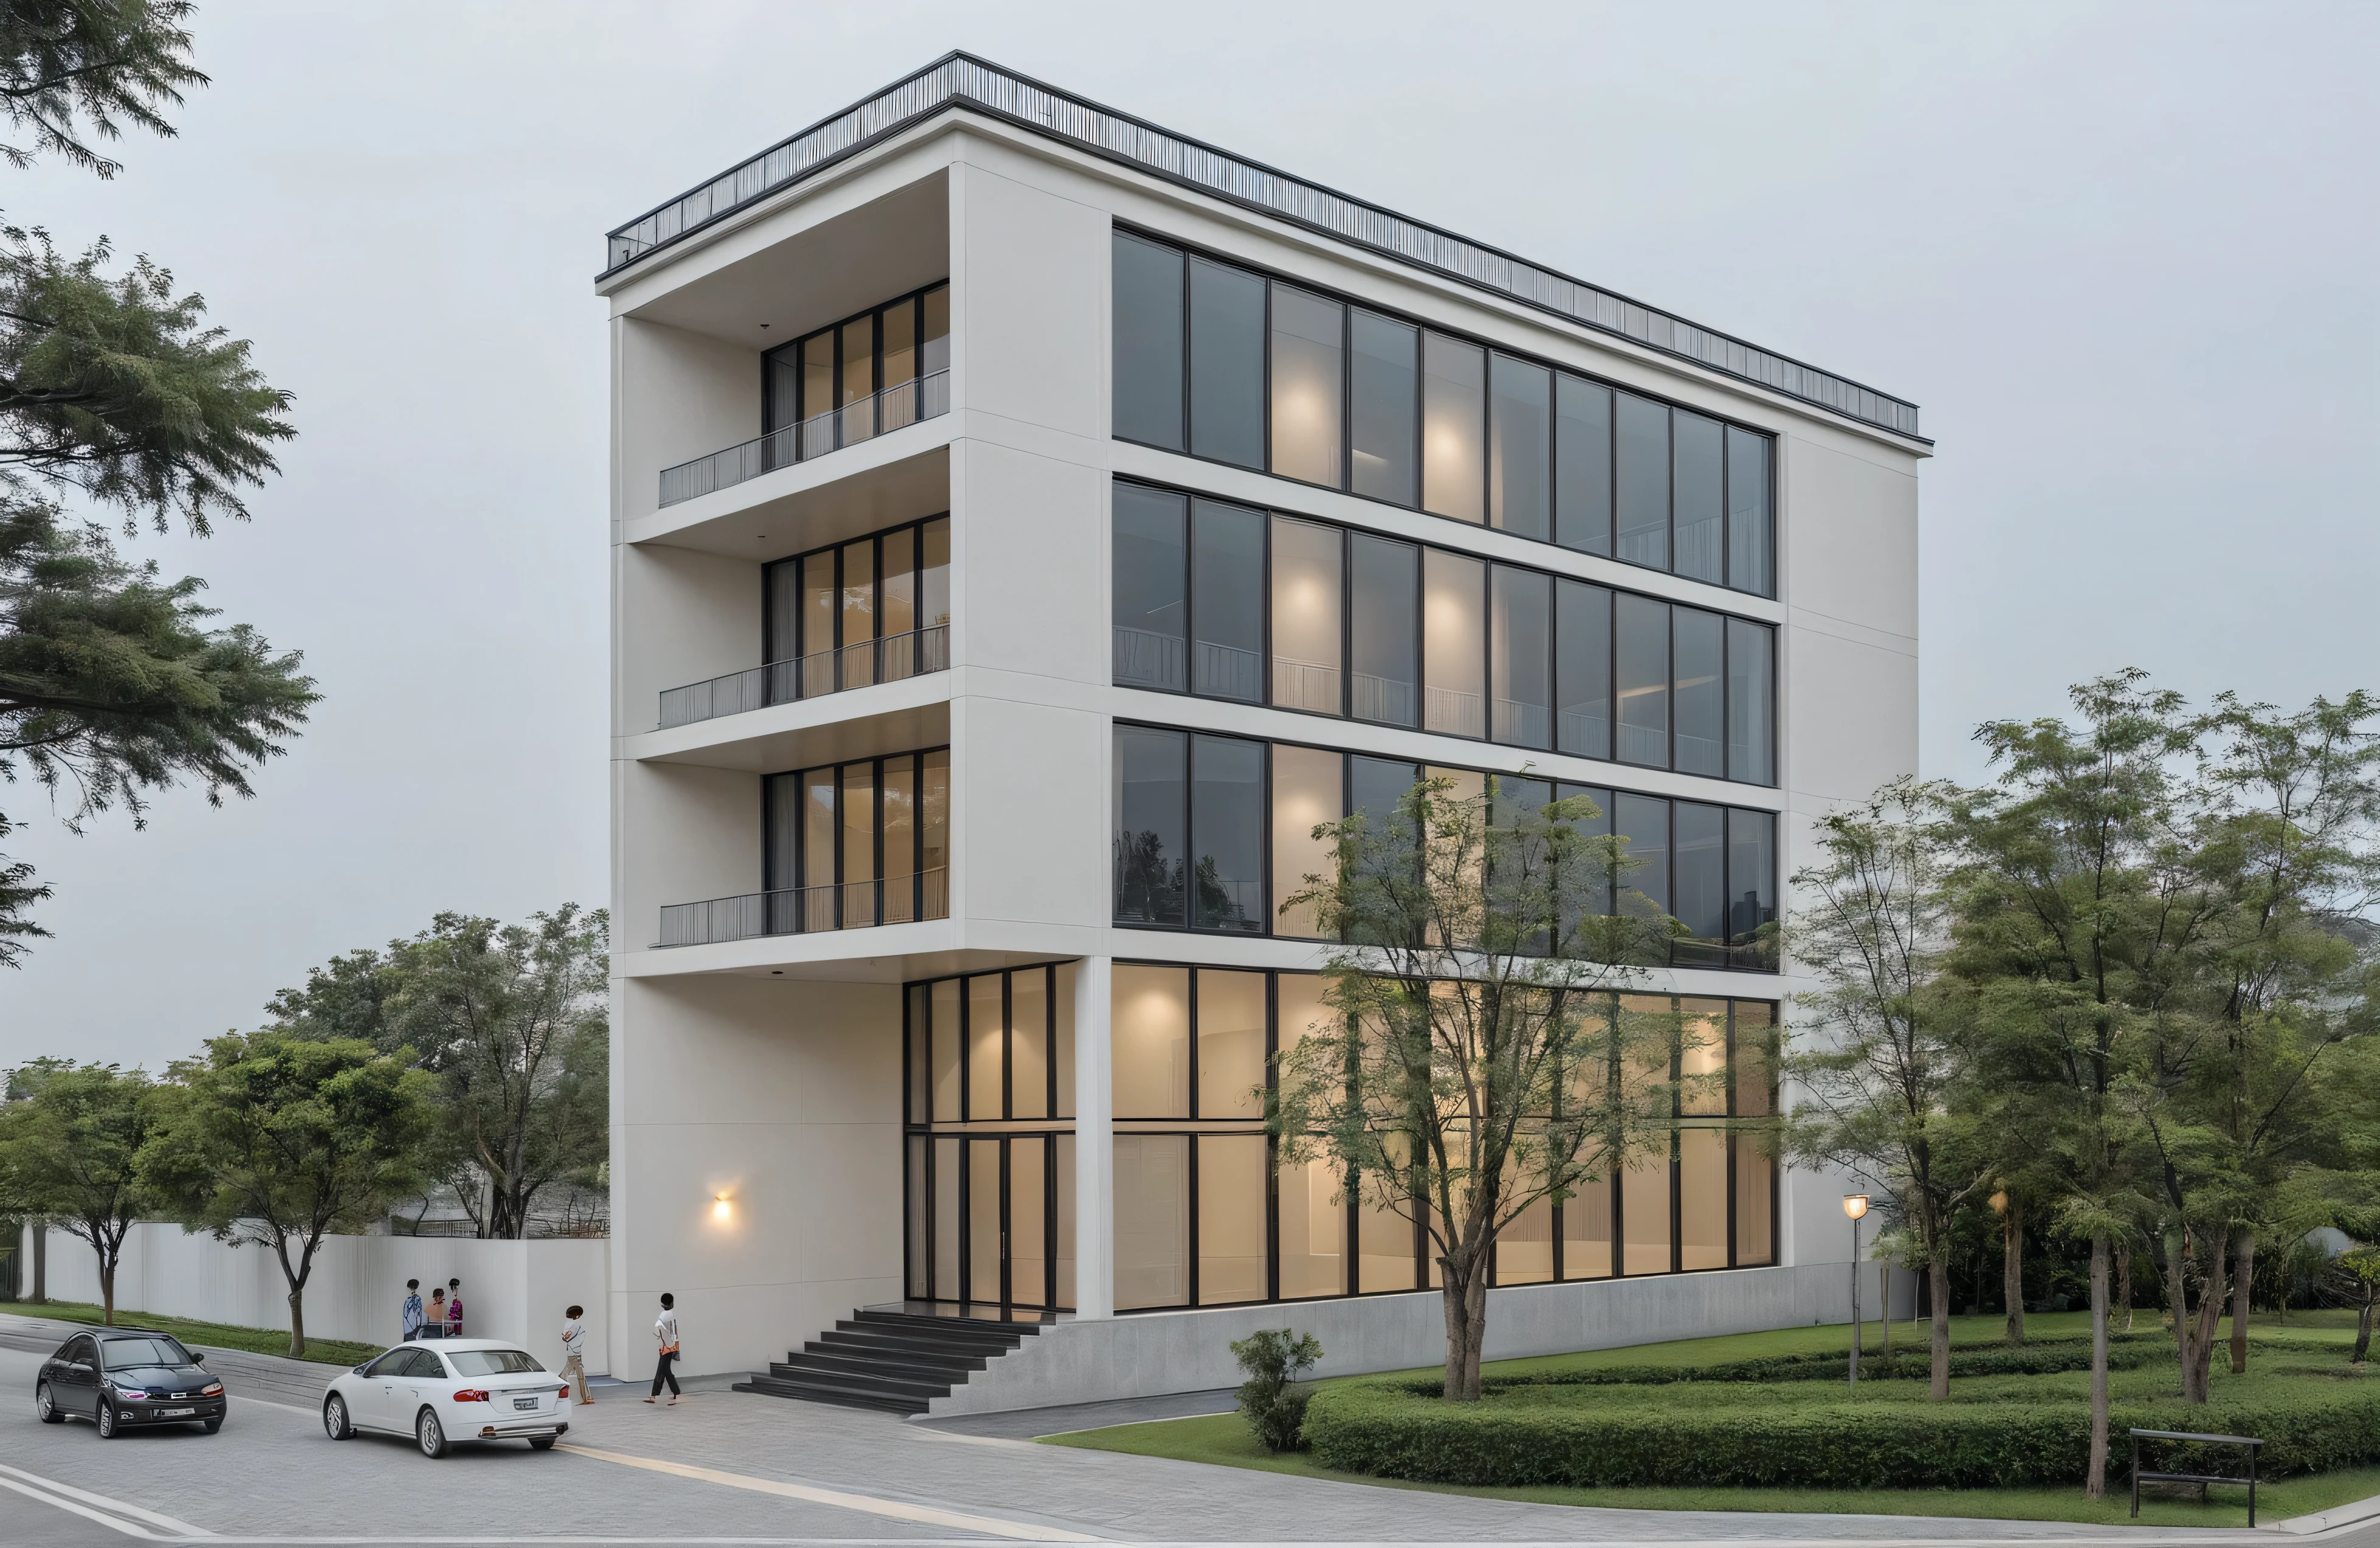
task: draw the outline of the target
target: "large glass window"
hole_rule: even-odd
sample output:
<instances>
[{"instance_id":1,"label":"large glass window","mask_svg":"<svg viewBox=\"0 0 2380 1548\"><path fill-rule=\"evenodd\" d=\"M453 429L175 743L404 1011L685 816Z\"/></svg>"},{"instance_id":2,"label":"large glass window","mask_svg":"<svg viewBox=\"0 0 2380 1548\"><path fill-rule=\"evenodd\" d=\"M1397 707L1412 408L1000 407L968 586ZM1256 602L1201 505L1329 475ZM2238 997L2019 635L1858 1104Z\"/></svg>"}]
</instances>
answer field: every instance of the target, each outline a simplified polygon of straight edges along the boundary
<instances>
[{"instance_id":1,"label":"large glass window","mask_svg":"<svg viewBox=\"0 0 2380 1548\"><path fill-rule=\"evenodd\" d=\"M1556 377L1556 542L1588 554L1609 555L1612 542L1611 436L1611 389L1563 373Z\"/></svg>"},{"instance_id":2,"label":"large glass window","mask_svg":"<svg viewBox=\"0 0 2380 1548\"><path fill-rule=\"evenodd\" d=\"M1731 426L1727 431L1728 525L1728 583L1736 589L1763 596L1775 594L1769 438Z\"/></svg>"},{"instance_id":3,"label":"large glass window","mask_svg":"<svg viewBox=\"0 0 2380 1548\"><path fill-rule=\"evenodd\" d=\"M1669 440L1670 410L1666 405L1622 392L1616 394L1615 477L1617 517L1617 556L1625 561L1656 568L1669 567L1670 454Z\"/></svg>"},{"instance_id":4,"label":"large glass window","mask_svg":"<svg viewBox=\"0 0 2380 1548\"><path fill-rule=\"evenodd\" d=\"M1120 725L1115 729L1117 831L1114 835L1114 919L1120 923L1254 933L1266 933L1269 910L1265 883L1265 743Z\"/></svg>"},{"instance_id":5,"label":"large glass window","mask_svg":"<svg viewBox=\"0 0 2380 1548\"><path fill-rule=\"evenodd\" d=\"M1194 693L1254 702L1263 699L1263 623L1266 517L1261 512L1200 498L1192 503L1191 573L1192 625L1191 679Z\"/></svg>"},{"instance_id":6,"label":"large glass window","mask_svg":"<svg viewBox=\"0 0 2380 1548\"><path fill-rule=\"evenodd\" d=\"M1611 805L1613 833L1626 841L1626 853L1631 863L1616 882L1621 896L1616 906L1620 912L1635 913L1647 908L1657 915L1671 915L1669 867L1670 802L1660 798L1615 791ZM1631 903L1630 893L1642 902Z\"/></svg>"},{"instance_id":7,"label":"large glass window","mask_svg":"<svg viewBox=\"0 0 2380 1548\"><path fill-rule=\"evenodd\" d=\"M771 350L762 357L763 431L775 433L802 424L800 456L810 456L910 424L918 418L915 384L917 375L947 370L948 286L941 284L910 294ZM790 445L767 451L785 463L795 460Z\"/></svg>"},{"instance_id":8,"label":"large glass window","mask_svg":"<svg viewBox=\"0 0 2380 1548\"><path fill-rule=\"evenodd\" d=\"M1727 811L1721 807L1681 800L1672 806L1675 903L1671 911L1689 937L1673 945L1672 958L1682 965L1722 966L1726 963L1730 909L1727 888Z\"/></svg>"},{"instance_id":9,"label":"large glass window","mask_svg":"<svg viewBox=\"0 0 2380 1548\"><path fill-rule=\"evenodd\" d=\"M1262 1089L1267 1085L1266 1062L1268 1017L1266 975L1261 972L1201 969L1197 974L1196 1115L1201 1119L1263 1121Z\"/></svg>"},{"instance_id":10,"label":"large glass window","mask_svg":"<svg viewBox=\"0 0 2380 1548\"><path fill-rule=\"evenodd\" d=\"M1182 1135L1117 1134L1112 1139L1114 1204L1114 1297L1118 1310L1184 1305L1189 1301L1189 1216L1188 1201L1189 1138Z\"/></svg>"},{"instance_id":11,"label":"large glass window","mask_svg":"<svg viewBox=\"0 0 2380 1548\"><path fill-rule=\"evenodd\" d=\"M1501 355L1494 355L1490 366L1491 438L1489 466L1489 512L1491 524L1522 536L1541 539L1548 537L1551 486L1551 373L1544 368Z\"/></svg>"},{"instance_id":12,"label":"large glass window","mask_svg":"<svg viewBox=\"0 0 2380 1548\"><path fill-rule=\"evenodd\" d=\"M1245 272L1193 256L1189 261L1190 340L1190 445L1193 454L1254 469L1265 467L1264 431L1265 281Z\"/></svg>"},{"instance_id":13,"label":"large glass window","mask_svg":"<svg viewBox=\"0 0 2380 1548\"><path fill-rule=\"evenodd\" d=\"M1727 776L1734 780L1765 785L1775 784L1774 725L1774 631L1767 627L1738 619L1728 621L1728 733Z\"/></svg>"},{"instance_id":14,"label":"large glass window","mask_svg":"<svg viewBox=\"0 0 2380 1548\"><path fill-rule=\"evenodd\" d=\"M1350 536L1351 580L1351 710L1355 718L1409 726L1418 723L1419 614L1419 550L1413 545L1355 533Z\"/></svg>"},{"instance_id":15,"label":"large glass window","mask_svg":"<svg viewBox=\"0 0 2380 1548\"><path fill-rule=\"evenodd\" d=\"M1112 1114L1119 1121L1189 1117L1189 1034L1191 1026L1188 969L1118 964L1112 970L1111 1040Z\"/></svg>"},{"instance_id":16,"label":"large glass window","mask_svg":"<svg viewBox=\"0 0 2380 1548\"><path fill-rule=\"evenodd\" d=\"M771 775L763 781L767 933L784 933L868 926L946 917L948 750L938 750Z\"/></svg>"},{"instance_id":17,"label":"large glass window","mask_svg":"<svg viewBox=\"0 0 2380 1548\"><path fill-rule=\"evenodd\" d=\"M1194 738L1191 830L1196 859L1194 928L1245 933L1265 933L1268 912L1263 867L1265 805L1264 743L1200 735Z\"/></svg>"},{"instance_id":18,"label":"large glass window","mask_svg":"<svg viewBox=\"0 0 2380 1548\"><path fill-rule=\"evenodd\" d=\"M1275 706L1334 714L1342 713L1342 530L1276 516L1272 527L1272 701Z\"/></svg>"},{"instance_id":19,"label":"large glass window","mask_svg":"<svg viewBox=\"0 0 2380 1548\"><path fill-rule=\"evenodd\" d=\"M1411 507L1416 497L1417 366L1418 329L1355 308L1351 315L1350 434L1352 463L1349 488L1356 494Z\"/></svg>"},{"instance_id":20,"label":"large glass window","mask_svg":"<svg viewBox=\"0 0 2380 1548\"><path fill-rule=\"evenodd\" d=\"M1670 676L1669 604L1622 592L1616 597L1615 695L1618 708L1617 755L1621 762L1667 768L1670 762L1669 732Z\"/></svg>"},{"instance_id":21,"label":"large glass window","mask_svg":"<svg viewBox=\"0 0 2380 1548\"><path fill-rule=\"evenodd\" d=\"M1563 752L1597 759L1611 757L1609 704L1611 687L1611 593L1607 589L1564 579L1555 586L1556 685L1559 696L1558 749Z\"/></svg>"},{"instance_id":22,"label":"large glass window","mask_svg":"<svg viewBox=\"0 0 2380 1548\"><path fill-rule=\"evenodd\" d=\"M1481 521L1484 487L1485 351L1478 346L1426 331L1423 341L1423 508L1432 513L1476 524Z\"/></svg>"},{"instance_id":23,"label":"large glass window","mask_svg":"<svg viewBox=\"0 0 2380 1548\"><path fill-rule=\"evenodd\" d=\"M1725 778L1728 771L1724 742L1724 620L1718 615L1679 605L1671 609L1674 653L1674 713L1675 716L1674 767L1682 773Z\"/></svg>"},{"instance_id":24,"label":"large glass window","mask_svg":"<svg viewBox=\"0 0 2380 1548\"><path fill-rule=\"evenodd\" d=\"M1184 450L1184 259L1180 251L1118 231L1112 238L1113 305L1113 434L1176 452Z\"/></svg>"},{"instance_id":25,"label":"large glass window","mask_svg":"<svg viewBox=\"0 0 2380 1548\"><path fill-rule=\"evenodd\" d=\"M1112 595L1114 681L1117 685L1181 692L1188 687L1186 636L1188 603L1187 500L1182 495L1120 481L1113 486Z\"/></svg>"},{"instance_id":26,"label":"large glass window","mask_svg":"<svg viewBox=\"0 0 2380 1548\"><path fill-rule=\"evenodd\" d=\"M1673 463L1673 569L1680 576L1718 583L1723 580L1724 470L1722 457L1723 427L1716 421L1681 409L1672 411Z\"/></svg>"},{"instance_id":27,"label":"large glass window","mask_svg":"<svg viewBox=\"0 0 2380 1548\"><path fill-rule=\"evenodd\" d=\"M1118 922L1184 928L1189 923L1184 892L1187 832L1187 738L1184 733L1120 725L1115 732L1117 832L1113 840L1114 917Z\"/></svg>"},{"instance_id":28,"label":"large glass window","mask_svg":"<svg viewBox=\"0 0 2380 1548\"><path fill-rule=\"evenodd\" d=\"M1494 567L1490 652L1493 677L1493 735L1497 741L1541 750L1553 746L1553 627L1551 578L1542 573L1500 566Z\"/></svg>"},{"instance_id":29,"label":"large glass window","mask_svg":"<svg viewBox=\"0 0 2380 1548\"><path fill-rule=\"evenodd\" d=\"M1277 743L1272 750L1271 867L1274 897L1271 928L1277 935L1312 939L1321 934L1317 911L1312 903L1283 910L1288 898L1307 888L1309 876L1328 880L1332 876L1336 851L1328 840L1312 837L1316 826L1338 821L1343 814L1344 759L1339 752Z\"/></svg>"},{"instance_id":30,"label":"large glass window","mask_svg":"<svg viewBox=\"0 0 2380 1548\"><path fill-rule=\"evenodd\" d=\"M1424 730L1473 737L1485 737L1486 562L1435 549L1424 550L1423 603L1426 701Z\"/></svg>"},{"instance_id":31,"label":"large glass window","mask_svg":"<svg viewBox=\"0 0 2380 1548\"><path fill-rule=\"evenodd\" d=\"M1777 964L1777 945L1763 930L1776 921L1778 911L1776 819L1773 813L1731 808L1728 814L1728 874L1729 902L1727 928L1730 966L1774 971Z\"/></svg>"},{"instance_id":32,"label":"large glass window","mask_svg":"<svg viewBox=\"0 0 2380 1548\"><path fill-rule=\"evenodd\" d=\"M764 701L772 703L900 679L948 666L946 637L921 633L947 626L949 518L940 517L767 564L763 568L764 649L770 662L790 664L765 675ZM934 609L921 618L921 601Z\"/></svg>"},{"instance_id":33,"label":"large glass window","mask_svg":"<svg viewBox=\"0 0 2380 1548\"><path fill-rule=\"evenodd\" d=\"M1278 474L1335 488L1341 487L1341 443L1342 432L1342 338L1345 309L1339 303L1276 283L1271 288L1271 470Z\"/></svg>"}]
</instances>

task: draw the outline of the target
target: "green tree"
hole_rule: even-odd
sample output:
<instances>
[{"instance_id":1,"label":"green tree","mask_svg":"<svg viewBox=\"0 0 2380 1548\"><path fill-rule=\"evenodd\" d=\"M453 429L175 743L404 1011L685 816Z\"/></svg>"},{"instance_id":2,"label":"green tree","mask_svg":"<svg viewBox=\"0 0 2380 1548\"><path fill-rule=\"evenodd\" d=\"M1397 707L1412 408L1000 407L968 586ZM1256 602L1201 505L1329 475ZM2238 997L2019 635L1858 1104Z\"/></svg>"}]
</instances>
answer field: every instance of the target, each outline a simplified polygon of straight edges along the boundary
<instances>
[{"instance_id":1,"label":"green tree","mask_svg":"<svg viewBox=\"0 0 2380 1548\"><path fill-rule=\"evenodd\" d=\"M116 1278L126 1236L152 1202L138 1160L160 1115L157 1087L143 1071L43 1057L11 1072L6 1103L0 1103L0 1214L29 1214L63 1225L91 1246L97 1259L104 1323L114 1325Z\"/></svg>"},{"instance_id":2,"label":"green tree","mask_svg":"<svg viewBox=\"0 0 2380 1548\"><path fill-rule=\"evenodd\" d=\"M358 1231L382 1216L390 1203L418 1190L433 1123L431 1076L355 1040L315 1042L262 1032L210 1039L203 1054L169 1069L164 1123L141 1152L141 1170L175 1218L227 1242L258 1244L272 1249L287 1283L292 1357L304 1354L303 1293L317 1252L328 1234Z\"/></svg>"},{"instance_id":3,"label":"green tree","mask_svg":"<svg viewBox=\"0 0 2380 1548\"><path fill-rule=\"evenodd\" d=\"M1599 813L1585 796L1540 806L1512 798L1492 774L1479 794L1461 796L1444 776L1416 786L1386 822L1361 813L1313 830L1334 845L1334 874L1310 877L1282 909L1312 908L1324 934L1342 940L1324 969L1326 1001L1339 1015L1282 1049L1267 1117L1284 1165L1325 1158L1369 1206L1417 1223L1439 1267L1447 1338L1444 1395L1449 1401L1477 1400L1490 1252L1501 1233L1534 1205L1564 1198L1658 1150L1666 1164L1679 1088L1681 1018L1635 1010L1618 993L1668 932L1669 921L1624 886L1619 908L1610 900L1629 867L1624 839L1580 831Z\"/></svg>"},{"instance_id":4,"label":"green tree","mask_svg":"<svg viewBox=\"0 0 2380 1548\"><path fill-rule=\"evenodd\" d=\"M1820 986L1795 997L1800 1030L1813 1034L1783 1064L1803 1094L1785 1129L1785 1145L1799 1160L1856 1175L1885 1198L1888 1214L1903 1224L1932 1289L1931 1396L1944 1399L1949 1392L1950 1221L1985 1181L1980 1143L1953 1098L1971 1080L1974 1023L1967 999L1941 970L1949 938L1949 882L1960 856L1949 790L1937 785L1905 778L1887 785L1862 805L1822 820L1816 835L1820 859L1793 875L1797 901L1787 930L1794 962Z\"/></svg>"},{"instance_id":5,"label":"green tree","mask_svg":"<svg viewBox=\"0 0 2380 1548\"><path fill-rule=\"evenodd\" d=\"M55 496L68 493L121 517L128 536L144 520L164 531L176 518L200 536L220 518L245 518L242 493L276 470L272 446L292 435L288 396L263 380L244 343L207 322L203 301L144 255L119 270L107 239L63 255L42 229L0 225L0 781L28 770L55 798L63 784L75 787L68 825L121 803L140 818L142 793L193 780L212 798L250 793L247 774L293 738L317 697L295 653L275 652L246 627L216 628L193 598L203 583L126 562L101 528L69 517ZM0 4L0 111L24 141L0 145L0 158L20 168L45 152L108 177L117 165L93 147L131 127L171 135L164 112L206 79L188 65L186 0L6 0ZM0 859L0 966L15 965L40 930L29 912L48 893L24 863Z\"/></svg>"}]
</instances>

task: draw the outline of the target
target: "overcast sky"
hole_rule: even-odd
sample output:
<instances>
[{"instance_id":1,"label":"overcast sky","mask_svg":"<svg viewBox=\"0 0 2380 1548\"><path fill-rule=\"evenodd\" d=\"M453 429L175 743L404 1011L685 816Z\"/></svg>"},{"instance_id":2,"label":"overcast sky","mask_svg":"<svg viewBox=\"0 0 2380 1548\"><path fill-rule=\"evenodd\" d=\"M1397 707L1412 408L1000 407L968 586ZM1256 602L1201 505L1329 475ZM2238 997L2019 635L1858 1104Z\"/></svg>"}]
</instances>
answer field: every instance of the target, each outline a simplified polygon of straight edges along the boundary
<instances>
[{"instance_id":1,"label":"overcast sky","mask_svg":"<svg viewBox=\"0 0 2380 1548\"><path fill-rule=\"evenodd\" d=\"M591 286L605 230L956 46L1189 134L1471 236L1919 402L1939 454L1923 470L1923 759L1929 774L1979 774L1966 734L1980 718L2056 713L2070 680L2136 664L2197 699L2223 687L2288 703L2380 684L2372 597L2380 568L2380 282L2373 5L1287 5L513 4L208 4L193 23L209 87L176 114L178 140L128 140L112 184L56 167L0 176L0 212L77 247L101 235L168 263L296 399L299 435L246 528L137 545L172 573L205 576L224 614L303 652L326 697L305 737L221 811L185 792L158 799L147 832L109 817L73 838L24 785L0 793L26 830L9 841L57 889L25 969L0 974L0 1067L42 1052L159 1065L225 1029L254 1027L268 995L334 953L417 931L440 908L508 916L606 895L605 330Z\"/></svg>"}]
</instances>

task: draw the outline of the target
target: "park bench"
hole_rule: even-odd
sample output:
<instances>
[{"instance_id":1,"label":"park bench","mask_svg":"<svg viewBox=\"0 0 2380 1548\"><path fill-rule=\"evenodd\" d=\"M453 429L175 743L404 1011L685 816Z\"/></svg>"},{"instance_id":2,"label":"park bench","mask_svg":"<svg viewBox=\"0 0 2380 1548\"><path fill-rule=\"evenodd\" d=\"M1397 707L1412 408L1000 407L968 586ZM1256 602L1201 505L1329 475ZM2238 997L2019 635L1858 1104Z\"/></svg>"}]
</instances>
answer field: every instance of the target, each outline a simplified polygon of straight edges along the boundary
<instances>
[{"instance_id":1,"label":"park bench","mask_svg":"<svg viewBox=\"0 0 2380 1548\"><path fill-rule=\"evenodd\" d=\"M2215 1483L2244 1483L2248 1490L2248 1526L2254 1527L2258 1450L2265 1442L2257 1438L2202 1433L2168 1432L2131 1428L2131 1517L2138 1518L2142 1483L2193 1483L2200 1486L2202 1502L2205 1498L2204 1486ZM2247 1471L2244 1477L2202 1471L2193 1472L2142 1470L2141 1443L2145 1440L2239 1447L2245 1449Z\"/></svg>"}]
</instances>

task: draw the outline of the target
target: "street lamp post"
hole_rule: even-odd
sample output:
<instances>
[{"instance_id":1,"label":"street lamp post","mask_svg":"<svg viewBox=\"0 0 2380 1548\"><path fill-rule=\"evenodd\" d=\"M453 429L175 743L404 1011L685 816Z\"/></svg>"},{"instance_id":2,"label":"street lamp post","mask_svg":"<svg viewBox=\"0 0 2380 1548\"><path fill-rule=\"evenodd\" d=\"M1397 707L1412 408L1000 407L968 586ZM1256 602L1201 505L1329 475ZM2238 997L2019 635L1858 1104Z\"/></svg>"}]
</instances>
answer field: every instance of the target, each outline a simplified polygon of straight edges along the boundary
<instances>
[{"instance_id":1,"label":"street lamp post","mask_svg":"<svg viewBox=\"0 0 2380 1548\"><path fill-rule=\"evenodd\" d=\"M1869 1208L1870 1197L1864 1193L1843 1195L1843 1209L1852 1225L1852 1253L1850 1266L1851 1283L1852 1337L1849 1371L1849 1385L1855 1390L1857 1381L1862 1337L1862 1315L1860 1302L1860 1223Z\"/></svg>"}]
</instances>

